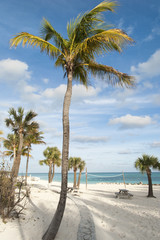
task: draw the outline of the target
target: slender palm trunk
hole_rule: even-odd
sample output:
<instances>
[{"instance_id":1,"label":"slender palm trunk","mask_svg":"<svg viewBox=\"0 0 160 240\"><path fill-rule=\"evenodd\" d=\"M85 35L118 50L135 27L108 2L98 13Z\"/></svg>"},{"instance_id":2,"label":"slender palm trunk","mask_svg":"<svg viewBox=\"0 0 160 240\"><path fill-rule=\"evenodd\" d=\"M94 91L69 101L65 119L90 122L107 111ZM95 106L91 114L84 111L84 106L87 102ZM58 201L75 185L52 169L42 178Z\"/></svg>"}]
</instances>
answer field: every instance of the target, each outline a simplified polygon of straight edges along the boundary
<instances>
[{"instance_id":1,"label":"slender palm trunk","mask_svg":"<svg viewBox=\"0 0 160 240\"><path fill-rule=\"evenodd\" d=\"M69 144L69 109L71 101L72 91L72 77L73 73L72 72L72 68L70 68L67 73L68 79L68 81L66 93L64 98L63 111L63 139L62 158L62 171L61 190L60 197L58 205L54 216L48 229L44 235L42 239L45 240L54 240L60 226L64 212L65 208L67 193L68 173L68 164Z\"/></svg>"},{"instance_id":2,"label":"slender palm trunk","mask_svg":"<svg viewBox=\"0 0 160 240\"><path fill-rule=\"evenodd\" d=\"M76 170L74 168L74 183L73 188L76 188Z\"/></svg>"},{"instance_id":3,"label":"slender palm trunk","mask_svg":"<svg viewBox=\"0 0 160 240\"><path fill-rule=\"evenodd\" d=\"M51 182L53 181L55 170L55 164L53 162L52 167L52 169Z\"/></svg>"},{"instance_id":4,"label":"slender palm trunk","mask_svg":"<svg viewBox=\"0 0 160 240\"><path fill-rule=\"evenodd\" d=\"M16 154L16 146L14 144L13 149L14 153L13 151L14 154L14 160L15 162Z\"/></svg>"},{"instance_id":5,"label":"slender palm trunk","mask_svg":"<svg viewBox=\"0 0 160 240\"><path fill-rule=\"evenodd\" d=\"M82 172L80 170L78 178L77 187L79 188L80 185L81 175Z\"/></svg>"},{"instance_id":6,"label":"slender palm trunk","mask_svg":"<svg viewBox=\"0 0 160 240\"><path fill-rule=\"evenodd\" d=\"M25 181L25 185L27 185L27 178L28 172L29 158L29 145L28 148L27 159L26 166L26 170Z\"/></svg>"},{"instance_id":7,"label":"slender palm trunk","mask_svg":"<svg viewBox=\"0 0 160 240\"><path fill-rule=\"evenodd\" d=\"M19 134L19 144L18 148L17 155L13 163L12 169L12 173L11 173L13 178L17 178L19 171L20 164L21 160L22 149L23 145L23 134L21 131Z\"/></svg>"},{"instance_id":8,"label":"slender palm trunk","mask_svg":"<svg viewBox=\"0 0 160 240\"><path fill-rule=\"evenodd\" d=\"M52 163L50 163L49 166L48 181L50 183L51 183L52 169Z\"/></svg>"},{"instance_id":9,"label":"slender palm trunk","mask_svg":"<svg viewBox=\"0 0 160 240\"><path fill-rule=\"evenodd\" d=\"M146 197L154 197L153 192L152 182L151 175L151 170L149 169L147 170L148 184L148 196Z\"/></svg>"}]
</instances>

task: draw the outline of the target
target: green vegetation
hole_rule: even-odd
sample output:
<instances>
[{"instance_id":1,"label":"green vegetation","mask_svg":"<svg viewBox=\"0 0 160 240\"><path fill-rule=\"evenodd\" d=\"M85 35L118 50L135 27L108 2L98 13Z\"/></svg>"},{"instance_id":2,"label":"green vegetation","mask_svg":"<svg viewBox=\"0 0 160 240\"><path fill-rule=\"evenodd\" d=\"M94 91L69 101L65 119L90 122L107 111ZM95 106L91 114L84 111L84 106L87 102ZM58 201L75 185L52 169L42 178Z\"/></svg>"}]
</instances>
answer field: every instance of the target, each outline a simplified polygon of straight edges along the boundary
<instances>
[{"instance_id":1,"label":"green vegetation","mask_svg":"<svg viewBox=\"0 0 160 240\"><path fill-rule=\"evenodd\" d=\"M30 152L32 149L32 144L45 144L45 142L43 140L43 135L42 137L43 132L39 131L39 128L33 128L29 130L24 138L24 146L27 152L26 170L25 181L26 186L27 184L27 180L28 170L28 166L29 162Z\"/></svg>"},{"instance_id":2,"label":"green vegetation","mask_svg":"<svg viewBox=\"0 0 160 240\"><path fill-rule=\"evenodd\" d=\"M41 165L43 165L44 164L49 166L48 181L50 184L53 180L55 171L55 165L59 167L61 164L61 153L57 147L48 147L44 150L43 154L45 158L44 160L40 160L39 163Z\"/></svg>"},{"instance_id":3,"label":"green vegetation","mask_svg":"<svg viewBox=\"0 0 160 240\"><path fill-rule=\"evenodd\" d=\"M78 189L80 186L81 175L84 170L86 165L85 161L82 161L82 159L78 167L79 171L78 181L77 184Z\"/></svg>"},{"instance_id":4,"label":"green vegetation","mask_svg":"<svg viewBox=\"0 0 160 240\"><path fill-rule=\"evenodd\" d=\"M74 174L74 181L73 188L76 188L76 183L77 179L76 174L77 171L81 161L81 158L77 157L70 157L69 160L69 170L73 168Z\"/></svg>"},{"instance_id":5,"label":"green vegetation","mask_svg":"<svg viewBox=\"0 0 160 240\"><path fill-rule=\"evenodd\" d=\"M6 126L11 128L14 133L18 138L18 147L16 155L14 151L14 160L12 168L12 176L15 178L17 178L19 172L19 168L21 160L22 151L23 147L24 137L27 133L27 131L31 131L33 129L38 129L39 127L38 123L31 120L37 116L37 115L35 112L31 111L27 112L25 116L24 113L24 109L21 107L19 107L17 111L13 108L12 107L9 111L9 118L5 119Z\"/></svg>"},{"instance_id":6,"label":"green vegetation","mask_svg":"<svg viewBox=\"0 0 160 240\"><path fill-rule=\"evenodd\" d=\"M135 165L136 169L139 169L142 173L146 172L147 173L148 181L148 196L146 197L154 197L153 192L152 182L151 173L151 168L160 170L160 164L157 157L147 155L143 154L145 155L142 155L142 157L140 157L135 161Z\"/></svg>"},{"instance_id":7,"label":"green vegetation","mask_svg":"<svg viewBox=\"0 0 160 240\"><path fill-rule=\"evenodd\" d=\"M113 12L117 4L116 2L104 1L90 11L87 11L84 15L79 15L76 19L69 22L67 28L68 39L62 37L46 19L43 19L41 30L41 37L35 36L29 33L22 32L14 37L10 42L11 47L15 46L16 48L21 42L23 46L28 45L35 47L39 47L41 51L46 53L53 59L55 59L55 67L63 67L65 77L66 75L68 80L66 93L64 98L63 113L63 137L62 160L62 181L60 198L56 212L50 225L47 231L43 237L43 240L47 240L54 239L59 228L63 215L66 203L68 175L69 136L69 111L72 93L72 81L74 80L78 81L87 87L89 84L89 73L96 77L105 79L109 84L129 87L134 85L134 78L125 73L123 73L109 66L97 63L94 57L113 51L121 52L124 47L128 44L133 43L133 40L125 33L121 30L116 28L112 29L107 25L105 25L102 17L102 13L109 11Z\"/></svg>"}]
</instances>

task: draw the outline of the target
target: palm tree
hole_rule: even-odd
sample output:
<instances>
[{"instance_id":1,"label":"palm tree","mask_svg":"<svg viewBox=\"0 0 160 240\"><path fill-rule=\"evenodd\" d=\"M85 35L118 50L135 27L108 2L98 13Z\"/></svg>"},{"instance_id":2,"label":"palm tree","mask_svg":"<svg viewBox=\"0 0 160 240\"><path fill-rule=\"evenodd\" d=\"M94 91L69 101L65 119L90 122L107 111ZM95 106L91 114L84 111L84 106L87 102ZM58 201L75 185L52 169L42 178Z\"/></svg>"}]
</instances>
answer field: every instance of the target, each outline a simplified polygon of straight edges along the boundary
<instances>
[{"instance_id":1,"label":"palm tree","mask_svg":"<svg viewBox=\"0 0 160 240\"><path fill-rule=\"evenodd\" d=\"M117 6L117 2L110 2L105 0L90 11L78 16L75 20L70 21L67 26L68 39L62 37L46 19L43 19L41 31L41 37L36 36L26 32L22 32L11 39L10 43L11 47L13 46L17 47L21 42L23 46L28 45L40 48L41 52L46 52L51 58L56 60L54 65L57 67L62 67L64 71L64 76L67 76L68 81L67 84L67 88L64 99L63 110L63 135L62 158L62 171L61 192L57 210L47 231L43 237L43 240L47 240L54 239L59 228L64 212L66 201L68 177L68 166L69 144L69 111L72 93L72 81L75 80L79 81L87 87L89 83L88 77L90 72L94 76L105 77L107 82L113 85L117 85L129 87L134 85L134 78L125 73L123 73L107 65L99 64L95 61L95 57L100 55L103 53L107 53L114 51L121 52L123 47L128 44L134 41L125 33L121 30L116 28L112 29L108 26L105 26L102 17L102 13L106 11L114 12L114 8Z\"/></svg>"},{"instance_id":2,"label":"palm tree","mask_svg":"<svg viewBox=\"0 0 160 240\"><path fill-rule=\"evenodd\" d=\"M27 152L26 170L25 179L25 183L27 186L27 180L28 170L29 160L31 148L32 143L33 144L45 144L45 143L42 139L44 138L42 137L44 136L40 135L44 133L40 131L37 130L39 129L31 129L31 131L27 132L27 134L24 139L24 146L26 146Z\"/></svg>"},{"instance_id":3,"label":"palm tree","mask_svg":"<svg viewBox=\"0 0 160 240\"><path fill-rule=\"evenodd\" d=\"M57 147L47 147L45 151L44 150L43 154L45 157L45 159L44 160L40 160L39 163L41 165L43 165L44 164L49 166L48 181L50 184L53 180L53 179L55 171L55 165L59 167L61 164L61 157L60 159L61 153Z\"/></svg>"},{"instance_id":4,"label":"palm tree","mask_svg":"<svg viewBox=\"0 0 160 240\"><path fill-rule=\"evenodd\" d=\"M4 139L3 144L6 149L8 149L8 151L5 151L5 155L10 156L11 159L12 157L15 161L16 156L17 148L18 150L18 145L19 141L18 136L17 134L8 134L6 139Z\"/></svg>"},{"instance_id":5,"label":"palm tree","mask_svg":"<svg viewBox=\"0 0 160 240\"><path fill-rule=\"evenodd\" d=\"M13 178L17 178L19 172L19 168L21 160L22 151L23 145L24 135L25 137L26 132L32 129L37 129L39 126L37 122L32 121L37 115L35 112L31 111L27 112L25 116L24 115L24 109L21 107L19 107L17 113L16 110L13 108L12 107L9 111L9 118L5 119L5 122L7 127L11 127L13 132L18 135L18 147L16 156L13 163L12 170L12 176Z\"/></svg>"},{"instance_id":6,"label":"palm tree","mask_svg":"<svg viewBox=\"0 0 160 240\"><path fill-rule=\"evenodd\" d=\"M81 161L81 158L77 157L70 157L69 160L69 167L67 168L72 169L73 167L74 175L74 181L73 188L76 188L76 183L77 179L76 181L77 177L76 179L76 173L78 168Z\"/></svg>"},{"instance_id":7,"label":"palm tree","mask_svg":"<svg viewBox=\"0 0 160 240\"><path fill-rule=\"evenodd\" d=\"M148 196L146 197L154 197L153 192L152 183L151 172L151 168L155 169L159 169L160 171L160 163L158 162L158 158L153 156L145 155L145 154L143 155L137 159L135 163L135 167L141 171L142 173L146 172L147 173L148 181Z\"/></svg>"},{"instance_id":8,"label":"palm tree","mask_svg":"<svg viewBox=\"0 0 160 240\"><path fill-rule=\"evenodd\" d=\"M78 167L79 171L78 181L77 184L78 189L80 185L81 175L84 170L86 164L85 161L81 161Z\"/></svg>"}]
</instances>

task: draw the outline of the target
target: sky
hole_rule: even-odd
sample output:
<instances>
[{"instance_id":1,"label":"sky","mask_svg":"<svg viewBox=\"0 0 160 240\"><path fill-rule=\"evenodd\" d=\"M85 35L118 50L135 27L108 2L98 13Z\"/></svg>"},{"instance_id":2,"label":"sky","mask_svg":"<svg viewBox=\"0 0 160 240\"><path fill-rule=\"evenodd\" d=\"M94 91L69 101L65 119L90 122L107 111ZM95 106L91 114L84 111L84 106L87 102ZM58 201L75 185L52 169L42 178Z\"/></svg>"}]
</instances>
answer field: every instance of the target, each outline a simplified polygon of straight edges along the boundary
<instances>
[{"instance_id":1,"label":"sky","mask_svg":"<svg viewBox=\"0 0 160 240\"><path fill-rule=\"evenodd\" d=\"M113 52L105 54L97 58L97 62L111 66L121 71L134 76L136 80L136 86L131 89L110 86L101 79L90 77L91 84L87 89L77 82L73 82L73 89L72 100L70 108L70 148L69 155L73 157L81 157L86 163L88 172L108 172L135 171L134 164L135 160L143 154L154 155L160 159L160 0L119 0L115 13L106 12L104 15L106 23L114 25L113 27L122 29L136 42L131 46L127 46L121 54ZM63 100L66 88L67 79L63 77L63 71L59 68L55 68L54 63L45 53L40 53L40 50L27 47L18 46L17 48L10 48L9 43L10 39L19 32L27 32L39 36L42 19L44 16L63 37L67 37L66 30L67 22L76 17L79 13L83 13L93 8L101 2L97 0L42 0L0 0L0 84L1 88L0 101L0 129L4 132L3 137L7 137L11 130L5 126L4 120L9 116L8 111L12 106L16 109L21 105L26 111L33 110L39 115L36 118L40 125L40 130L44 132L44 139L46 145L33 146L32 155L29 165L29 172L47 172L49 168L39 165L39 160L44 159L43 154L44 149L49 146L56 146L62 151L62 114ZM22 158L20 172L25 173L26 158ZM60 168L55 170L60 173Z\"/></svg>"}]
</instances>

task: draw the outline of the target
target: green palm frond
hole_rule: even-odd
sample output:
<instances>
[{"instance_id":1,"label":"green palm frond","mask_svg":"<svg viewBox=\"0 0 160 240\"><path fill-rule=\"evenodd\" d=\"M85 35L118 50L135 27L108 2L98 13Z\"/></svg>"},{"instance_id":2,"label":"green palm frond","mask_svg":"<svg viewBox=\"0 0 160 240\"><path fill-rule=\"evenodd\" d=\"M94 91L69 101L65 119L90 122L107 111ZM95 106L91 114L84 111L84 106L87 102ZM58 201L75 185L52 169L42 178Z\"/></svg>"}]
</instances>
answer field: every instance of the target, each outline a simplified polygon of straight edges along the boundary
<instances>
[{"instance_id":1,"label":"green palm frond","mask_svg":"<svg viewBox=\"0 0 160 240\"><path fill-rule=\"evenodd\" d=\"M160 164L157 157L152 156L144 154L143 153L142 157L139 157L135 162L135 168L139 169L142 173L149 169L149 168L160 169Z\"/></svg>"},{"instance_id":2,"label":"green palm frond","mask_svg":"<svg viewBox=\"0 0 160 240\"><path fill-rule=\"evenodd\" d=\"M73 21L69 23L67 27L69 36L68 35L69 39L70 39L76 43L83 41L88 35L89 32L94 28L95 28L95 25L100 22L103 22L101 14L106 11L112 11L113 13L115 6L116 8L117 4L116 2L104 1L102 2L90 11L82 15L83 16L79 15L76 19L75 22Z\"/></svg>"},{"instance_id":3,"label":"green palm frond","mask_svg":"<svg viewBox=\"0 0 160 240\"><path fill-rule=\"evenodd\" d=\"M85 66L81 65L78 65L75 69L73 75L74 79L78 81L83 84L83 85L87 87L89 84L88 73L86 69L85 70Z\"/></svg>"},{"instance_id":4,"label":"green palm frond","mask_svg":"<svg viewBox=\"0 0 160 240\"><path fill-rule=\"evenodd\" d=\"M81 53L82 56L84 53L89 55L92 59L94 59L94 55L100 55L104 52L116 51L121 52L122 50L126 45L134 42L132 38L131 38L125 33L122 30L118 29L112 29L108 30L104 30L90 37L85 39L82 43L78 44L74 50L74 54Z\"/></svg>"},{"instance_id":5,"label":"green palm frond","mask_svg":"<svg viewBox=\"0 0 160 240\"><path fill-rule=\"evenodd\" d=\"M86 64L86 66L88 69L93 75L94 76L96 76L106 80L109 84L114 85L126 86L127 87L134 86L134 78L125 73L120 72L112 67L96 63L97 62L91 62L88 64Z\"/></svg>"},{"instance_id":6,"label":"green palm frond","mask_svg":"<svg viewBox=\"0 0 160 240\"><path fill-rule=\"evenodd\" d=\"M45 41L50 41L48 40L53 39L53 41L56 47L58 47L60 49L64 49L66 44L67 44L67 42L53 27L45 18L43 18L41 30L42 38L44 38Z\"/></svg>"},{"instance_id":7,"label":"green palm frond","mask_svg":"<svg viewBox=\"0 0 160 240\"><path fill-rule=\"evenodd\" d=\"M60 55L61 54L63 54L60 49L59 49L53 45L41 38L25 32L21 32L23 33L20 33L10 40L10 45L11 47L15 46L16 47L20 44L22 43L22 46L29 45L31 45L33 47L39 47L41 50L41 52L45 52L50 56L54 58Z\"/></svg>"}]
</instances>

